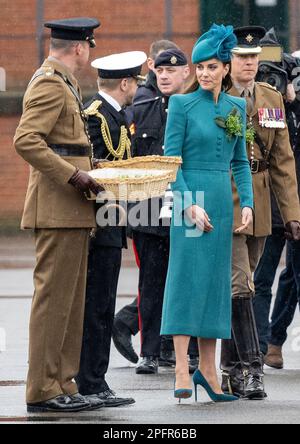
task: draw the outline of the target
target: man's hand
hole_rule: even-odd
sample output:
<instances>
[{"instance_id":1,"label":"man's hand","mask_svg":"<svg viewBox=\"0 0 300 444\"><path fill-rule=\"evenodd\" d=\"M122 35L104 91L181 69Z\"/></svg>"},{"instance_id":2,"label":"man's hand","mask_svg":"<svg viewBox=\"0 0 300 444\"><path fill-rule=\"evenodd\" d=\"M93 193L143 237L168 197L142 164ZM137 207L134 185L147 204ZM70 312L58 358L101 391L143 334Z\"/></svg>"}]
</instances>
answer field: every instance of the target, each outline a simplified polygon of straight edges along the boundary
<instances>
[{"instance_id":1,"label":"man's hand","mask_svg":"<svg viewBox=\"0 0 300 444\"><path fill-rule=\"evenodd\" d=\"M76 171L69 181L70 184L83 193L91 191L93 193L97 196L103 189L96 181L89 176L89 174L84 171L77 169Z\"/></svg>"},{"instance_id":2,"label":"man's hand","mask_svg":"<svg viewBox=\"0 0 300 444\"><path fill-rule=\"evenodd\" d=\"M285 227L286 230L285 235L288 240L300 241L300 225L299 221L291 221L287 223Z\"/></svg>"},{"instance_id":3,"label":"man's hand","mask_svg":"<svg viewBox=\"0 0 300 444\"><path fill-rule=\"evenodd\" d=\"M192 206L186 210L186 212L189 218L197 227L200 231L205 232L210 232L215 228L210 224L210 219L205 210L200 207L196 205Z\"/></svg>"},{"instance_id":4,"label":"man's hand","mask_svg":"<svg viewBox=\"0 0 300 444\"><path fill-rule=\"evenodd\" d=\"M238 234L242 233L243 231L248 229L253 222L253 212L252 208L246 207L242 209L242 226L235 230L235 233Z\"/></svg>"},{"instance_id":5,"label":"man's hand","mask_svg":"<svg viewBox=\"0 0 300 444\"><path fill-rule=\"evenodd\" d=\"M287 102L292 103L294 102L296 98L296 94L295 89L292 83L290 84L289 84L287 88L286 99Z\"/></svg>"},{"instance_id":6,"label":"man's hand","mask_svg":"<svg viewBox=\"0 0 300 444\"><path fill-rule=\"evenodd\" d=\"M97 168L100 163L100 167L105 166L106 163L110 163L109 162L107 159L101 159L93 158L92 161L93 167L96 168Z\"/></svg>"}]
</instances>

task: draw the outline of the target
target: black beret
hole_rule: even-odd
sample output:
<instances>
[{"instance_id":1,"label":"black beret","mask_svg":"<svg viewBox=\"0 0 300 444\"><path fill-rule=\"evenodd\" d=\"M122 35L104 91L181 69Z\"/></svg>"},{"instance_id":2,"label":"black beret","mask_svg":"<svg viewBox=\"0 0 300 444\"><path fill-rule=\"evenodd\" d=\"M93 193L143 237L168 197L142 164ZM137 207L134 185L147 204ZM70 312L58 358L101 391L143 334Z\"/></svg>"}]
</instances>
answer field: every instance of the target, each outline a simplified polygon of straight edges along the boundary
<instances>
[{"instance_id":1,"label":"black beret","mask_svg":"<svg viewBox=\"0 0 300 444\"><path fill-rule=\"evenodd\" d=\"M155 68L157 68L160 66L184 66L188 65L188 61L186 55L179 49L177 49L173 48L175 49L170 49L163 52L159 54L155 60Z\"/></svg>"},{"instance_id":2,"label":"black beret","mask_svg":"<svg viewBox=\"0 0 300 444\"><path fill-rule=\"evenodd\" d=\"M89 42L91 48L96 46L94 38L93 31L100 26L100 22L97 19L80 17L81 18L73 18L51 21L45 23L44 26L51 29L51 37L56 39L81 41L85 41Z\"/></svg>"}]
</instances>

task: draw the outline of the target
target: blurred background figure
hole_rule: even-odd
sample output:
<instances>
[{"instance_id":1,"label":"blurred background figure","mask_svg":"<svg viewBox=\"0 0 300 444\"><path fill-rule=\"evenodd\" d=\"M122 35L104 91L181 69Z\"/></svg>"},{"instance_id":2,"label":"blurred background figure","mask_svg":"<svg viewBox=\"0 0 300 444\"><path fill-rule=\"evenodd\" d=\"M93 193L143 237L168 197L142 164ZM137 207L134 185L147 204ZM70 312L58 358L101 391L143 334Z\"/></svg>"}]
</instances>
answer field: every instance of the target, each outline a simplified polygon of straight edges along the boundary
<instances>
[{"instance_id":1,"label":"blurred background figure","mask_svg":"<svg viewBox=\"0 0 300 444\"><path fill-rule=\"evenodd\" d=\"M287 330L293 320L300 296L300 242L287 241L283 221L273 192L271 190L272 202L272 235L267 238L265 250L255 274L255 280L256 296L254 300L254 308L259 337L261 351L264 355L264 364L277 369L282 369L284 365L282 348L287 338ZM272 50L271 61L263 60L267 57L262 56L258 75L258 79L266 82L277 88L283 94L291 144L295 158L299 194L300 192L300 135L299 131L300 119L300 93L299 89L300 71L300 51L296 52L291 55L282 53L282 48L279 43L274 29L271 29L262 41L262 46L266 45L267 51ZM274 308L271 318L271 324L269 320L272 300L272 289L275 279L277 270L285 247L287 248L286 261L286 268L281 274Z\"/></svg>"}]
</instances>

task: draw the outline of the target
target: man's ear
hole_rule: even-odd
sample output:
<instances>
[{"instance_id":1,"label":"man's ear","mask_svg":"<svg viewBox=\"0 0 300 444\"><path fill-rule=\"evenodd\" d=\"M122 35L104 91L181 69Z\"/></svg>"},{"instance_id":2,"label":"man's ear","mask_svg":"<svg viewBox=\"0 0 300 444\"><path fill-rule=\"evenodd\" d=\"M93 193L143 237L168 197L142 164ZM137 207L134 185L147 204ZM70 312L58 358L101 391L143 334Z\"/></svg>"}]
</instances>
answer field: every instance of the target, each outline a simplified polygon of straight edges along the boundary
<instances>
[{"instance_id":1,"label":"man's ear","mask_svg":"<svg viewBox=\"0 0 300 444\"><path fill-rule=\"evenodd\" d=\"M154 65L155 63L153 59L149 57L147 60L147 63L149 70L153 71L154 69Z\"/></svg>"},{"instance_id":2,"label":"man's ear","mask_svg":"<svg viewBox=\"0 0 300 444\"><path fill-rule=\"evenodd\" d=\"M120 84L120 88L122 92L125 92L127 90L128 84L128 80L129 79L125 78L121 80Z\"/></svg>"},{"instance_id":3,"label":"man's ear","mask_svg":"<svg viewBox=\"0 0 300 444\"><path fill-rule=\"evenodd\" d=\"M187 65L184 69L184 80L187 80L189 77L191 73L190 67L188 66Z\"/></svg>"},{"instance_id":4,"label":"man's ear","mask_svg":"<svg viewBox=\"0 0 300 444\"><path fill-rule=\"evenodd\" d=\"M77 43L74 48L75 48L75 54L80 56L82 54L83 50L83 45L81 43Z\"/></svg>"}]
</instances>

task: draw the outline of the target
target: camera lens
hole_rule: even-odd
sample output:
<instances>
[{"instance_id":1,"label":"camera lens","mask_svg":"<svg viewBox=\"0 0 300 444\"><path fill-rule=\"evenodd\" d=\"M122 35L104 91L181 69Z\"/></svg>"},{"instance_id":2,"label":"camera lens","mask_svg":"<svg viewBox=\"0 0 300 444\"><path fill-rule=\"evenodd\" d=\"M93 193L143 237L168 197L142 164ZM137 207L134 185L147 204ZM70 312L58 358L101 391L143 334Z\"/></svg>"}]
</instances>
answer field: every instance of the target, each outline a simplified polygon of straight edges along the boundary
<instances>
[{"instance_id":1,"label":"camera lens","mask_svg":"<svg viewBox=\"0 0 300 444\"><path fill-rule=\"evenodd\" d=\"M267 83L278 90L280 92L284 95L285 94L286 94L288 83L288 79L287 75L282 69L267 65L262 63L259 68L258 76L257 77L257 81Z\"/></svg>"},{"instance_id":2,"label":"camera lens","mask_svg":"<svg viewBox=\"0 0 300 444\"><path fill-rule=\"evenodd\" d=\"M278 88L276 89L280 89L282 82L282 80L279 75L278 77L276 74L271 74L268 80L268 83L272 86Z\"/></svg>"}]
</instances>

